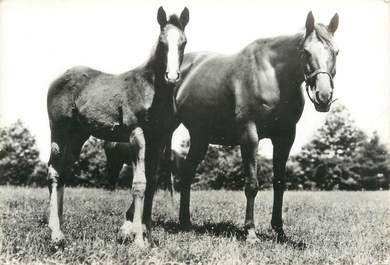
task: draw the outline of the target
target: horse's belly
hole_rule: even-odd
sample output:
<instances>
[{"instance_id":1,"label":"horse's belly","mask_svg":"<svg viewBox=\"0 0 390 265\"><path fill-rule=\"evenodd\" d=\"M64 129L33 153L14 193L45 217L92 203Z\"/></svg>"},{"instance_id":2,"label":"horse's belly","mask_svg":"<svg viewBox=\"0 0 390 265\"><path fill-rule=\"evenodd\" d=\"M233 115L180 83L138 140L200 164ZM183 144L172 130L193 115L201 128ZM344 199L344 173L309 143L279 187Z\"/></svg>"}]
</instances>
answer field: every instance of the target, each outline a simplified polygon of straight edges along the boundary
<instances>
[{"instance_id":1,"label":"horse's belly","mask_svg":"<svg viewBox=\"0 0 390 265\"><path fill-rule=\"evenodd\" d=\"M80 124L89 132L96 137L106 140L113 141L128 141L130 133L138 123L136 116L131 110L126 107L119 104L115 104L115 101L90 99L82 104L77 105L77 118Z\"/></svg>"}]
</instances>

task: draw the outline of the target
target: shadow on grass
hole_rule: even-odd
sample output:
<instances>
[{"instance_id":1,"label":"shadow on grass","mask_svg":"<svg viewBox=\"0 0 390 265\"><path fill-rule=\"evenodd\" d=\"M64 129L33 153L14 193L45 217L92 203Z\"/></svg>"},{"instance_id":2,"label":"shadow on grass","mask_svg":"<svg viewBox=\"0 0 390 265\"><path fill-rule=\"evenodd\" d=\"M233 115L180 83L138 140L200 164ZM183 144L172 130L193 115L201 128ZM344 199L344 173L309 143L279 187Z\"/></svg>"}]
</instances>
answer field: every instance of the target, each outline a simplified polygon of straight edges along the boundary
<instances>
[{"instance_id":1,"label":"shadow on grass","mask_svg":"<svg viewBox=\"0 0 390 265\"><path fill-rule=\"evenodd\" d=\"M196 224L192 224L190 229L183 230L178 222L171 221L167 221L159 220L154 222L154 227L158 226L163 228L167 233L175 234L181 232L194 232L198 235L202 235L206 234L218 237L224 237L228 238L235 237L239 241L245 241L247 236L247 230L243 227L239 227L233 223L229 222L221 222L217 223L211 222L206 222L201 225ZM260 241L264 242L267 241L275 241L281 244L285 244L299 250L305 250L307 247L305 243L301 241L297 241L285 236L283 238L277 237L276 233L272 232L270 233L272 234L262 233L257 230L256 234Z\"/></svg>"}]
</instances>

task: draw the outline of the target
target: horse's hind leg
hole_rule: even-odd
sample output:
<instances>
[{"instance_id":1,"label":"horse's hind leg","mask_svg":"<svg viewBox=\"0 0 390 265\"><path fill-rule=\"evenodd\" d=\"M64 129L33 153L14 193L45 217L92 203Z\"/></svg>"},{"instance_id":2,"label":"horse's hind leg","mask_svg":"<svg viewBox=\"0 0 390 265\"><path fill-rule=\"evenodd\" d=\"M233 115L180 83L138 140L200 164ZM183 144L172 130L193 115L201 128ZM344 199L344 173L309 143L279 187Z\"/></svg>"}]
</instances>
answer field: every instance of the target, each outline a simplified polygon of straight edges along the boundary
<instances>
[{"instance_id":1,"label":"horse's hind leg","mask_svg":"<svg viewBox=\"0 0 390 265\"><path fill-rule=\"evenodd\" d=\"M116 162L115 157L107 156L107 164L108 184L108 189L113 191L114 189L115 191L117 181L119 177L119 174L123 165L121 162L123 161L117 161Z\"/></svg>"},{"instance_id":2,"label":"horse's hind leg","mask_svg":"<svg viewBox=\"0 0 390 265\"><path fill-rule=\"evenodd\" d=\"M49 216L49 227L51 230L51 238L53 242L58 242L65 238L60 228L63 221L63 200L65 180L70 176L73 163L78 158L82 145L87 138L83 137L75 137L70 141L66 141L63 139L52 139L51 145L51 149L48 172L48 186L50 195Z\"/></svg>"},{"instance_id":3,"label":"horse's hind leg","mask_svg":"<svg viewBox=\"0 0 390 265\"><path fill-rule=\"evenodd\" d=\"M196 169L199 163L201 162L205 155L208 147L208 142L206 138L202 135L194 132L191 136L191 143L190 147L189 152L185 160L180 164L180 168L179 170L181 187L180 196L180 211L179 218L182 229L186 230L190 229L191 225L190 216L190 209L189 211L190 203L190 187L194 178Z\"/></svg>"},{"instance_id":4,"label":"horse's hind leg","mask_svg":"<svg viewBox=\"0 0 390 265\"><path fill-rule=\"evenodd\" d=\"M244 166L244 171L246 176L245 183L245 193L247 201L245 221L245 227L248 231L247 242L252 243L258 241L258 239L255 233L254 214L254 204L256 195L257 195L259 186L257 178L257 162L258 140L259 142L256 126L252 123L247 125L246 125L241 136L241 154Z\"/></svg>"},{"instance_id":5,"label":"horse's hind leg","mask_svg":"<svg viewBox=\"0 0 390 265\"><path fill-rule=\"evenodd\" d=\"M51 151L48 170L48 185L50 197L49 214L49 223L48 225L51 230L51 241L56 242L61 241L64 237L64 236L60 228L62 222L63 206L64 180L64 176L66 173L66 165L65 167L66 153L67 151L64 144L59 141L52 141L51 146Z\"/></svg>"},{"instance_id":6,"label":"horse's hind leg","mask_svg":"<svg viewBox=\"0 0 390 265\"><path fill-rule=\"evenodd\" d=\"M121 228L122 233L125 237L130 236L133 232L135 235L134 243L140 247L145 247L145 243L143 237L142 217L143 207L143 202L146 185L145 166L145 148L146 148L144 135L143 131L140 127L136 127L132 132L130 136L130 142L131 146L135 148L136 158L132 161L133 177L132 189L134 210L133 223L127 219Z\"/></svg>"}]
</instances>

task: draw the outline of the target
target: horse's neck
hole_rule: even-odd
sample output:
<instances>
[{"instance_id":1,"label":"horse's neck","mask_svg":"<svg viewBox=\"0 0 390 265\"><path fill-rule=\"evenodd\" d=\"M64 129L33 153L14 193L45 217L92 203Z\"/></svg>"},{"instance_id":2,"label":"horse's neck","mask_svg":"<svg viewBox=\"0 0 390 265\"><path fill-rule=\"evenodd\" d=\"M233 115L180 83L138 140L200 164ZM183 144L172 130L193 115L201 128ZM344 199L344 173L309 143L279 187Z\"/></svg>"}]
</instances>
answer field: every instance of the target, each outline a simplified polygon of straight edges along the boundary
<instances>
[{"instance_id":1,"label":"horse's neck","mask_svg":"<svg viewBox=\"0 0 390 265\"><path fill-rule=\"evenodd\" d=\"M157 44L154 52L146 65L149 71L153 73L153 80L154 95L152 104L150 108L150 112L152 116L156 115L156 117L166 116L168 115L173 116L173 88L168 86L165 81L164 77L165 71L165 66L163 62L163 55L161 54L161 50Z\"/></svg>"},{"instance_id":2,"label":"horse's neck","mask_svg":"<svg viewBox=\"0 0 390 265\"><path fill-rule=\"evenodd\" d=\"M255 56L265 56L265 52L269 62L277 72L279 74L278 81L287 81L282 83L291 85L294 87L285 87L281 84L280 89L289 89L300 88L300 84L304 81L304 76L300 57L301 53L300 51L304 35L300 33L290 36L284 36L267 39L259 40L255 42L256 45L254 49ZM258 63L262 61L262 58L257 58Z\"/></svg>"},{"instance_id":3,"label":"horse's neck","mask_svg":"<svg viewBox=\"0 0 390 265\"><path fill-rule=\"evenodd\" d=\"M154 76L155 76L155 80L163 80L165 72L166 67L164 65L163 61L164 57L163 50L159 43L158 43L154 46L152 54L145 66L149 71L153 72Z\"/></svg>"}]
</instances>

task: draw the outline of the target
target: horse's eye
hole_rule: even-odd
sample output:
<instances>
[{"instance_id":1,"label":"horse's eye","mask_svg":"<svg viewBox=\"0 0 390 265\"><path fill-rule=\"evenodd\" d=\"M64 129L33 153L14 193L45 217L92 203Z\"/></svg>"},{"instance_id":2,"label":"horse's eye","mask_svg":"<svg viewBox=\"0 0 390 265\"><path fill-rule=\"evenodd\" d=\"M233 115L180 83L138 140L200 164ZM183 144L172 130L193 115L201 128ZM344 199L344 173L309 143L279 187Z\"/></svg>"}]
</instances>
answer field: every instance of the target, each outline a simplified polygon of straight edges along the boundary
<instances>
[{"instance_id":1,"label":"horse's eye","mask_svg":"<svg viewBox=\"0 0 390 265\"><path fill-rule=\"evenodd\" d=\"M303 53L306 58L310 58L311 56L311 55L310 51L309 51L305 49L304 48Z\"/></svg>"},{"instance_id":2,"label":"horse's eye","mask_svg":"<svg viewBox=\"0 0 390 265\"><path fill-rule=\"evenodd\" d=\"M339 50L338 50L335 52L336 56L339 54Z\"/></svg>"}]
</instances>

